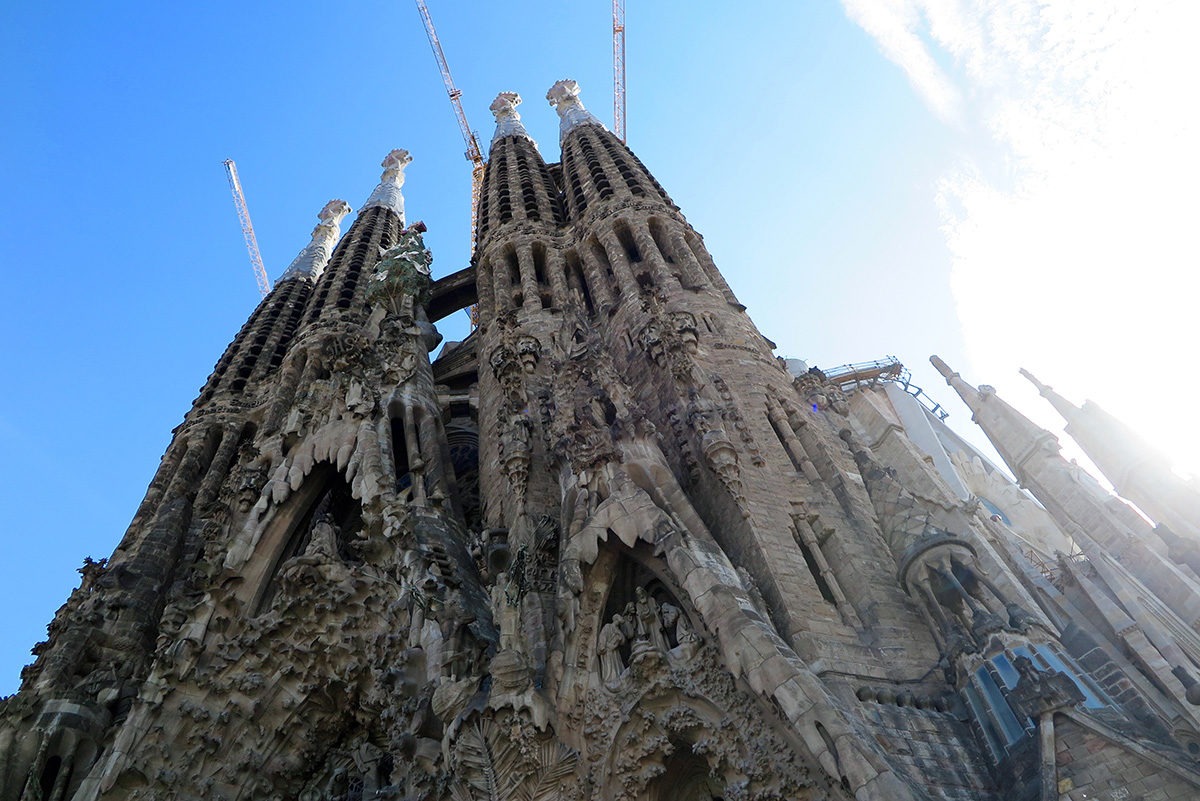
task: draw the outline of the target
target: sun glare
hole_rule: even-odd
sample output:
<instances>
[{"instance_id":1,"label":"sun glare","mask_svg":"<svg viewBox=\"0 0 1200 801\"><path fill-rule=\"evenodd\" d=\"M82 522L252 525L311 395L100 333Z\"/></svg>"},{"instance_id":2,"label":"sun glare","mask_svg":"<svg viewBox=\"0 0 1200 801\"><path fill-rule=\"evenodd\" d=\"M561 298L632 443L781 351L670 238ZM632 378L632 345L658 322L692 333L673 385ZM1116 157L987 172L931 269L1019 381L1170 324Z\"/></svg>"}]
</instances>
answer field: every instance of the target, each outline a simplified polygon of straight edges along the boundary
<instances>
[{"instance_id":1,"label":"sun glare","mask_svg":"<svg viewBox=\"0 0 1200 801\"><path fill-rule=\"evenodd\" d=\"M953 265L953 288L974 377L991 384L1037 421L1058 432L1062 422L1015 374L1024 365L1076 403L1090 398L1135 429L1185 473L1200 474L1200 434L1189 424L1191 397L1200 385L1193 368L1194 300L1200 285L1193 228L1200 212L1195 186L1200 179L1193 77L1200 72L1200 56L1190 40L1200 16L1194 3L1071 2L943 3L926 0L879 4L845 0L846 12L878 41L881 51L901 67L934 114L962 129L960 152L950 158L936 190ZM948 115L949 97L960 99Z\"/></svg>"}]
</instances>

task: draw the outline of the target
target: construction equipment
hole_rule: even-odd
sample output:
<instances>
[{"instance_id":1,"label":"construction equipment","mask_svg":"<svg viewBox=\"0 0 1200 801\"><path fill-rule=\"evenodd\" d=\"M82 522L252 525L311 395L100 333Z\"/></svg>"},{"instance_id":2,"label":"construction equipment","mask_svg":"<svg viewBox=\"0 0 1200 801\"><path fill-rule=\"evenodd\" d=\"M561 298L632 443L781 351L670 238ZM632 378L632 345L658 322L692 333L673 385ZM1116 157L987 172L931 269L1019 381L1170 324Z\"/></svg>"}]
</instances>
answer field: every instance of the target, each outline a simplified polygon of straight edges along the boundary
<instances>
[{"instance_id":1,"label":"construction equipment","mask_svg":"<svg viewBox=\"0 0 1200 801\"><path fill-rule=\"evenodd\" d=\"M225 167L234 202L261 296L265 297L271 290L271 285L262 260L240 182L235 162L231 159L226 159L223 163Z\"/></svg>"},{"instance_id":2,"label":"construction equipment","mask_svg":"<svg viewBox=\"0 0 1200 801\"><path fill-rule=\"evenodd\" d=\"M414 0L422 18L428 39L438 64L446 90L454 110L466 147L465 156L473 165L472 172L471 235L474 243L476 232L478 207L481 194L485 163L476 134L470 127L461 103L461 92L455 85L431 17L424 0Z\"/></svg>"},{"instance_id":3,"label":"construction equipment","mask_svg":"<svg viewBox=\"0 0 1200 801\"><path fill-rule=\"evenodd\" d=\"M612 5L613 49L614 105L613 122L615 135L626 143L626 92L625 25L625 0L613 0Z\"/></svg>"},{"instance_id":4,"label":"construction equipment","mask_svg":"<svg viewBox=\"0 0 1200 801\"><path fill-rule=\"evenodd\" d=\"M894 356L888 356L883 359L869 362L849 364L825 370L817 370L818 374L840 388L843 392L848 393L865 386L872 386L884 381L893 383L915 398L940 420L944 420L950 415L941 405L932 400L922 389L911 382L911 372Z\"/></svg>"}]
</instances>

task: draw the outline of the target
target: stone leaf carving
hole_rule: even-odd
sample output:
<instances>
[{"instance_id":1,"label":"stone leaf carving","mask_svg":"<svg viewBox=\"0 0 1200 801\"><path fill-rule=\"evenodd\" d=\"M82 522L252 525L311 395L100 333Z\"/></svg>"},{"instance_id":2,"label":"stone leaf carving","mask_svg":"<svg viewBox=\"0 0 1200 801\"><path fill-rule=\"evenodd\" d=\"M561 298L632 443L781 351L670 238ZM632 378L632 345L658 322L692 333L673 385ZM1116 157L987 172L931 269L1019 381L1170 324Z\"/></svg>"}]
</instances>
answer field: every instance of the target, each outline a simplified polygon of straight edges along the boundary
<instances>
[{"instance_id":1,"label":"stone leaf carving","mask_svg":"<svg viewBox=\"0 0 1200 801\"><path fill-rule=\"evenodd\" d=\"M415 305L424 305L427 301L432 282L430 277L432 258L431 252L425 247L422 234L428 230L423 222L418 221L402 231L395 245L384 252L372 270L366 296L368 302L383 304L392 314L403 315L406 297L410 297Z\"/></svg>"},{"instance_id":2,"label":"stone leaf carving","mask_svg":"<svg viewBox=\"0 0 1200 801\"><path fill-rule=\"evenodd\" d=\"M522 715L504 712L493 718L477 719L462 727L452 747L450 762L458 781L451 786L451 797L456 801L550 801L554 799L577 799L581 798L580 783L576 775L579 755L549 734L540 732Z\"/></svg>"}]
</instances>

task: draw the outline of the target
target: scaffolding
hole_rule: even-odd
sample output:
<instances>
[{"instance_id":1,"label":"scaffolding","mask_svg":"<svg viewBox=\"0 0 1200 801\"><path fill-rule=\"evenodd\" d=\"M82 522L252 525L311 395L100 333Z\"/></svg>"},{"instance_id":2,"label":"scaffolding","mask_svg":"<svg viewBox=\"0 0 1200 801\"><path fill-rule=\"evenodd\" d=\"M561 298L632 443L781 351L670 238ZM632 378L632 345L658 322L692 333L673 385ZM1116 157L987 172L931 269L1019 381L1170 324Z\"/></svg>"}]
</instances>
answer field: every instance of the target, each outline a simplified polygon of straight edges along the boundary
<instances>
[{"instance_id":1,"label":"scaffolding","mask_svg":"<svg viewBox=\"0 0 1200 801\"><path fill-rule=\"evenodd\" d=\"M950 415L941 405L934 401L919 387L912 383L910 371L894 356L888 356L881 360L844 365L827 370L821 371L825 378L847 393L863 387L876 385L882 382L894 383L922 403L925 408L940 420L944 420Z\"/></svg>"}]
</instances>

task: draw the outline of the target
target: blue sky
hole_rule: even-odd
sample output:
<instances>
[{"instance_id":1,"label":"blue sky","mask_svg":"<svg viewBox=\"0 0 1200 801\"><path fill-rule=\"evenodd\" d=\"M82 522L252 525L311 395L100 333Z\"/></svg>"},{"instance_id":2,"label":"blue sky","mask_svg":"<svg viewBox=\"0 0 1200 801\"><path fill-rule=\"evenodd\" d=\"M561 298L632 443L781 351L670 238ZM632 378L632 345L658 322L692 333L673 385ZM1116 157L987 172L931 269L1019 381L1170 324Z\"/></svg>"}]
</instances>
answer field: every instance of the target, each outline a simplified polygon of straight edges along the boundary
<instances>
[{"instance_id":1,"label":"blue sky","mask_svg":"<svg viewBox=\"0 0 1200 801\"><path fill-rule=\"evenodd\" d=\"M0 627L0 693L15 691L19 668L74 584L83 556L106 557L120 539L171 436L219 355L259 300L220 162L236 159L268 272L275 279L303 246L324 202L338 196L357 208L378 181L380 159L394 146L413 152L405 189L409 218L426 220L436 276L464 267L469 257L469 164L415 7L406 0L327 3L9 3L0 8L0 53L7 90L0 121L0 179L5 187L2 272L8 301L0 326L9 359L0 384L1 602L9 611ZM978 297L1006 267L988 261L1007 219L987 211L1003 202L1012 221L1031 219L1018 191L1031 149L1011 133L1056 116L993 75L1012 75L1019 90L1025 67L993 27L951 26L923 3L628 2L628 141L702 234L737 295L780 354L827 366L897 355L932 396L951 407L960 431L972 426L926 361L936 351L974 381L1002 385L1015 374L1017 356L995 346L1044 312L1014 307L966 340L960 315L977 320ZM469 119L486 145L493 125L487 106L498 91L521 92L523 120L549 161L557 160L557 118L543 98L547 87L564 76L580 81L585 104L607 123L612 115L610 4L603 1L488 3L429 1ZM1061 389L1097 396L1094 384L1058 384L1065 358L1055 350L1049 370L1027 365ZM1047 17L1013 35L1034 39L1075 24ZM465 315L441 326L450 340L465 335ZM1063 332L1019 339L1027 354ZM1060 312L1078 304L1064 291L1046 301ZM1153 343L1173 332L1150 329L1129 334ZM957 21L985 15L963 0ZM1084 332L1076 350L1096 350ZM1034 122L1012 116L1028 105ZM1177 257L1195 267L1194 249ZM957 30L990 31L972 39Z\"/></svg>"}]
</instances>

